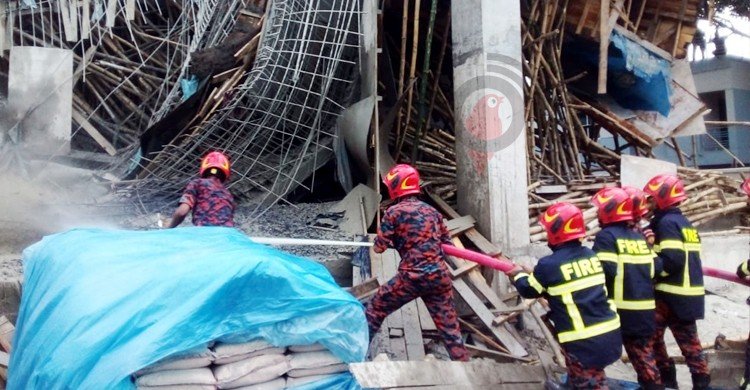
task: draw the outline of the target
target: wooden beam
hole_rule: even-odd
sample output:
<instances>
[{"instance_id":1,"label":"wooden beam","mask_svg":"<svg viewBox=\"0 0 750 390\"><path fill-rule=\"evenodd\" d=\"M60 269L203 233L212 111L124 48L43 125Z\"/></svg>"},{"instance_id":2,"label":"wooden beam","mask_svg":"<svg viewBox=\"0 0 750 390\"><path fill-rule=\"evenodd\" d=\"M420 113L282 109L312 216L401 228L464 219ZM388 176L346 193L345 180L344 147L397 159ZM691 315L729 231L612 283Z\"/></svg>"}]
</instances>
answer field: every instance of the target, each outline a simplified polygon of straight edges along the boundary
<instances>
[{"instance_id":1,"label":"wooden beam","mask_svg":"<svg viewBox=\"0 0 750 390\"><path fill-rule=\"evenodd\" d=\"M116 149L88 120L75 110L72 110L72 116L73 120L79 124L106 152L112 156L116 155Z\"/></svg>"},{"instance_id":2,"label":"wooden beam","mask_svg":"<svg viewBox=\"0 0 750 390\"><path fill-rule=\"evenodd\" d=\"M9 321L7 317L3 315L4 316L0 316L0 346L3 350L9 354L12 352L12 344L15 331L14 325Z\"/></svg>"}]
</instances>

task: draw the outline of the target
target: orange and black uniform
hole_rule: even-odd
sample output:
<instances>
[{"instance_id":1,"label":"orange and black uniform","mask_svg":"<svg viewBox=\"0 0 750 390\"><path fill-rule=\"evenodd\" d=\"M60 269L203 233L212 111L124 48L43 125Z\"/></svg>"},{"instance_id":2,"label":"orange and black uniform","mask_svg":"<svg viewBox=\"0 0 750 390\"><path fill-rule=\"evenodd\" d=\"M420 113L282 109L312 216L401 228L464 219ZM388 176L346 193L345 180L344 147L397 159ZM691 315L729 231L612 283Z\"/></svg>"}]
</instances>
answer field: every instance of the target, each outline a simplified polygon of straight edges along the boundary
<instances>
[{"instance_id":1,"label":"orange and black uniform","mask_svg":"<svg viewBox=\"0 0 750 390\"><path fill-rule=\"evenodd\" d=\"M399 252L401 259L396 276L381 287L365 309L371 338L375 335L388 315L414 299L421 297L445 343L452 360L468 361L470 356L463 343L453 300L452 280L450 271L445 263L441 244L445 243L452 244L450 235L439 212L414 196L408 196L401 199L387 210L382 218L381 229L374 243L376 252L382 252L389 248L394 248Z\"/></svg>"},{"instance_id":2,"label":"orange and black uniform","mask_svg":"<svg viewBox=\"0 0 750 390\"><path fill-rule=\"evenodd\" d=\"M608 300L605 285L605 277L600 261L592 250L582 246L578 239L553 246L553 254L540 259L532 274L521 272L513 276L513 282L520 295L526 298L544 297L548 300L550 307L549 317L553 323L557 337L563 349L568 367L569 383L573 388L599 388L606 387L605 367L620 358L622 350L622 341L620 331L620 321L612 301Z\"/></svg>"},{"instance_id":3,"label":"orange and black uniform","mask_svg":"<svg viewBox=\"0 0 750 390\"><path fill-rule=\"evenodd\" d=\"M654 355L653 336L656 329L653 278L661 272L661 261L649 247L643 235L630 227L626 221L605 225L597 235L592 248L602 263L606 279L608 297L614 301L620 318L623 344L638 377L638 381L645 389L662 388L659 370Z\"/></svg>"},{"instance_id":4,"label":"orange and black uniform","mask_svg":"<svg viewBox=\"0 0 750 390\"><path fill-rule=\"evenodd\" d=\"M740 387L742 390L747 389L750 384L750 333L748 336L748 340L746 344L745 359L745 368L744 372L743 381ZM737 269L737 276L743 279L750 277L750 258L740 264ZM747 300L748 305L750 305L750 296Z\"/></svg>"},{"instance_id":5,"label":"orange and black uniform","mask_svg":"<svg viewBox=\"0 0 750 390\"><path fill-rule=\"evenodd\" d=\"M697 333L696 320L704 318L704 294L702 266L700 255L701 242L697 231L677 207L656 211L651 225L654 231L656 239L654 249L662 260L664 269L657 278L656 291L656 328L654 345L657 363L660 369L663 382L669 387L675 375L674 363L668 356L664 339L665 328L669 327L680 348L692 375L695 388L706 388L710 380L706 357L703 353Z\"/></svg>"}]
</instances>

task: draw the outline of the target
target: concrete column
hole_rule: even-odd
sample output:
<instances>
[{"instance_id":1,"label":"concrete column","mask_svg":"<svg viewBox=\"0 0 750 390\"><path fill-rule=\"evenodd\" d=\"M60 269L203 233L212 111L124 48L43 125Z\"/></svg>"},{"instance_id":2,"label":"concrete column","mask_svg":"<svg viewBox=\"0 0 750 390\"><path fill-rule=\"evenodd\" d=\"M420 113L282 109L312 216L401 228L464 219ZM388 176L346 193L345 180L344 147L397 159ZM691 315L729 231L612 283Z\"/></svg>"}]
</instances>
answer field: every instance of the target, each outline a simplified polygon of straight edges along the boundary
<instances>
[{"instance_id":1,"label":"concrete column","mask_svg":"<svg viewBox=\"0 0 750 390\"><path fill-rule=\"evenodd\" d=\"M521 25L520 4L518 0L463 0L452 2L452 25L455 111L456 117L458 180L458 199L460 212L474 216L482 233L508 253L516 253L529 245L529 228L527 191L526 138L525 134L521 40Z\"/></svg>"}]
</instances>

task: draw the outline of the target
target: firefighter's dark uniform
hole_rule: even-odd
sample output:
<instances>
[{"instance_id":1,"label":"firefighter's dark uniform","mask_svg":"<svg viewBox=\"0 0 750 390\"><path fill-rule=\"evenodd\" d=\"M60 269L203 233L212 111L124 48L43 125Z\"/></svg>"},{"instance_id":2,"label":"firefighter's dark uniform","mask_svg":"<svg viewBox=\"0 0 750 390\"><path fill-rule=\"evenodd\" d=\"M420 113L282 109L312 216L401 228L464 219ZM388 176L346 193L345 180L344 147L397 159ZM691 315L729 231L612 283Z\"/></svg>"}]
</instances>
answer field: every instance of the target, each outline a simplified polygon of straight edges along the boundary
<instances>
[{"instance_id":1,"label":"firefighter's dark uniform","mask_svg":"<svg viewBox=\"0 0 750 390\"><path fill-rule=\"evenodd\" d=\"M665 328L669 327L680 348L692 375L694 386L701 388L707 387L710 380L706 357L703 353L697 333L696 320L704 318L704 293L702 267L700 256L701 244L697 231L677 207L656 211L651 225L655 234L655 250L663 262L663 270L657 278L656 291L656 327L654 347L657 361L664 383L669 386L675 376L674 362L669 358L664 341Z\"/></svg>"},{"instance_id":2,"label":"firefighter's dark uniform","mask_svg":"<svg viewBox=\"0 0 750 390\"><path fill-rule=\"evenodd\" d=\"M513 282L520 295L527 298L546 297L550 306L549 317L553 323L557 337L565 354L570 384L573 388L602 388L605 384L604 368L620 358L622 350L621 343L620 322L612 301L607 300L605 288L605 278L601 264L594 252L574 240L553 247L553 254L540 259L532 274L521 272L513 276Z\"/></svg>"},{"instance_id":3,"label":"firefighter's dark uniform","mask_svg":"<svg viewBox=\"0 0 750 390\"><path fill-rule=\"evenodd\" d=\"M750 334L748 334L748 340L746 344L745 359L745 368L744 372L743 381L740 387L741 389L745 389L750 388ZM750 276L750 258L740 264L737 269L737 276L744 279ZM747 300L748 305L750 305L750 296Z\"/></svg>"},{"instance_id":4,"label":"firefighter's dark uniform","mask_svg":"<svg viewBox=\"0 0 750 390\"><path fill-rule=\"evenodd\" d=\"M661 261L649 247L643 235L632 229L625 221L607 225L596 235L593 248L602 264L606 278L608 297L614 301L620 318L623 344L638 377L638 382L645 388L660 388L660 377L654 354L653 343L653 336L656 329L653 279L661 270Z\"/></svg>"}]
</instances>

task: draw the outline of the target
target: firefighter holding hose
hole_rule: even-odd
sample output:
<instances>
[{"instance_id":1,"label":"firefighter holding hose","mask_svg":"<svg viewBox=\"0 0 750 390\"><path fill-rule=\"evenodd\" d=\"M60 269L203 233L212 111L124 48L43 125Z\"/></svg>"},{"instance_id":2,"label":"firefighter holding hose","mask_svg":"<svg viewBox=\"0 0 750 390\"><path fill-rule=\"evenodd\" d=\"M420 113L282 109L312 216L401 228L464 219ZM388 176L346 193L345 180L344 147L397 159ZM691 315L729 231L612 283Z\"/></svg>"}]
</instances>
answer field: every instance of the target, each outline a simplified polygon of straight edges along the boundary
<instances>
[{"instance_id":1,"label":"firefighter holding hose","mask_svg":"<svg viewBox=\"0 0 750 390\"><path fill-rule=\"evenodd\" d=\"M539 219L547 234L548 244L554 253L541 259L531 273L518 265L507 273L521 296L528 298L545 297L549 303L550 309L549 316L553 323L557 337L565 356L568 373L568 386L575 389L596 389L607 388L604 368L620 358L622 351L622 342L619 317L612 302L607 297L604 272L600 261L592 250L583 246L581 240L586 234L582 212L574 205L562 202L549 207Z\"/></svg>"},{"instance_id":2,"label":"firefighter holding hose","mask_svg":"<svg viewBox=\"0 0 750 390\"><path fill-rule=\"evenodd\" d=\"M644 188L655 208L651 226L655 234L655 243L654 250L663 261L663 270L658 277L655 288L656 308L656 331L654 335L654 350L662 381L668 387L677 389L676 369L674 361L668 355L664 338L666 328L670 329L683 355L690 370L694 389L707 389L710 383L710 377L706 356L703 352L697 331L696 320L704 318L704 290L702 266L700 255L701 241L697 231L677 207L687 198L682 181L674 174L661 174L650 179Z\"/></svg>"},{"instance_id":3,"label":"firefighter holding hose","mask_svg":"<svg viewBox=\"0 0 750 390\"><path fill-rule=\"evenodd\" d=\"M376 294L366 307L366 315L371 339L376 334L387 316L412 300L421 297L445 343L451 360L468 361L470 357L468 351L464 345L453 300L452 281L451 274L446 264L441 244L452 244L450 235L440 213L431 206L416 197L421 192L419 173L415 168L405 164L395 165L384 177L383 181L391 199L396 202L386 210L382 218L380 230L374 243L374 251L379 254L391 247L399 252L401 259L396 276L379 288Z\"/></svg>"},{"instance_id":4,"label":"firefighter holding hose","mask_svg":"<svg viewBox=\"0 0 750 390\"><path fill-rule=\"evenodd\" d=\"M614 301L620 318L623 345L637 374L638 381L642 389L664 389L654 355L655 307L653 280L654 276L661 272L661 262L648 245L645 236L632 227L636 213L633 198L622 188L604 188L592 197L592 203L596 206L599 224L602 229L595 237L593 248L602 264L605 273L608 297Z\"/></svg>"}]
</instances>

